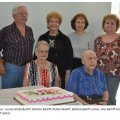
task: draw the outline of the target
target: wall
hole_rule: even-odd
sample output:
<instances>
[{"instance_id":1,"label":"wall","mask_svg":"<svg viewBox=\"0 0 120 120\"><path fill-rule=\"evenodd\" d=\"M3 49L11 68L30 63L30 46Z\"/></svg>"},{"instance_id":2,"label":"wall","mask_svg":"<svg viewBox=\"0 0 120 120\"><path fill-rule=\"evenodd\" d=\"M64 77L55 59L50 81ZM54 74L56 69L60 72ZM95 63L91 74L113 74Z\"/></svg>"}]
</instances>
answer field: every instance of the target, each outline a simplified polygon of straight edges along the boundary
<instances>
[{"instance_id":1,"label":"wall","mask_svg":"<svg viewBox=\"0 0 120 120\"><path fill-rule=\"evenodd\" d=\"M60 3L56 2L45 2L47 3L41 2L36 3L32 2L25 3L21 3L15 2L17 3L12 2L8 3L10 2L3 3L5 2L1 2L0 5L0 29L5 26L11 24L13 21L12 14L11 12L13 7L18 4L27 6L29 13L29 17L28 22L27 24L33 28L34 35L36 42L39 36L40 35L47 31L46 18L47 13L48 13L51 11L57 11L61 13L63 17L63 21L61 26L60 29L62 31L66 34L68 34L73 31L72 30L70 24L70 22L73 16L77 13L82 12L86 14L88 18L90 24L87 29L88 32L89 30L92 34L94 38L100 34L102 33L102 31L101 22L104 15L110 13L111 9L111 3L109 2L63 2L65 3L59 2Z\"/></svg>"},{"instance_id":2,"label":"wall","mask_svg":"<svg viewBox=\"0 0 120 120\"><path fill-rule=\"evenodd\" d=\"M0 17L0 28L1 28L11 23L13 20L11 16L11 11L14 6L19 4L22 5L26 5L29 11L29 17L28 22L27 24L31 26L33 28L35 39L37 40L40 34L41 34L47 31L46 24L46 16L48 12L53 11L57 11L61 13L63 17L63 21L61 26L60 28L63 32L67 34L71 32L72 30L70 24L70 22L73 16L77 13L82 12L86 14L90 23L90 24L87 30L90 31L96 36L102 32L101 25L101 21L104 15L111 12L111 3L109 2L72 2L67 2L61 3L63 2L58 3L50 2L52 3L47 2L47 3L42 2L34 3L20 3L16 2L18 3L0 3L0 12L1 10Z\"/></svg>"}]
</instances>

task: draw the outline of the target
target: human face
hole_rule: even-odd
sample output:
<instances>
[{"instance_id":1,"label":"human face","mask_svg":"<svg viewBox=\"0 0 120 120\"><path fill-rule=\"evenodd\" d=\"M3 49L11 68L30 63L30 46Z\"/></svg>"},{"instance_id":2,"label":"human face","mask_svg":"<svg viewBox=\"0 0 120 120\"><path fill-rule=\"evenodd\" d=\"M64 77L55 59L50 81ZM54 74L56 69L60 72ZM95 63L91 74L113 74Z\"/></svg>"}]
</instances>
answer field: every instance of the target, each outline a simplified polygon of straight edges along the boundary
<instances>
[{"instance_id":1,"label":"human face","mask_svg":"<svg viewBox=\"0 0 120 120\"><path fill-rule=\"evenodd\" d=\"M13 17L16 23L19 24L24 24L25 25L27 21L28 17L27 9L25 7L22 7L18 8L16 13Z\"/></svg>"},{"instance_id":2,"label":"human face","mask_svg":"<svg viewBox=\"0 0 120 120\"><path fill-rule=\"evenodd\" d=\"M85 57L84 55L83 62L83 63L87 71L94 71L95 68L97 64L97 58L95 53L91 53L87 54Z\"/></svg>"},{"instance_id":3,"label":"human face","mask_svg":"<svg viewBox=\"0 0 120 120\"><path fill-rule=\"evenodd\" d=\"M77 32L82 31L84 31L85 25L85 19L82 17L80 17L76 19L75 26Z\"/></svg>"},{"instance_id":4,"label":"human face","mask_svg":"<svg viewBox=\"0 0 120 120\"><path fill-rule=\"evenodd\" d=\"M116 28L117 28L115 20L111 19L106 19L105 23L104 24L104 31L107 33L115 33L116 32Z\"/></svg>"},{"instance_id":5,"label":"human face","mask_svg":"<svg viewBox=\"0 0 120 120\"><path fill-rule=\"evenodd\" d=\"M60 25L59 20L58 18L50 18L50 19L48 23L48 27L50 31L58 31Z\"/></svg>"},{"instance_id":6,"label":"human face","mask_svg":"<svg viewBox=\"0 0 120 120\"><path fill-rule=\"evenodd\" d=\"M37 57L38 60L46 60L48 56L48 54L49 48L45 45L41 45L36 49L35 53Z\"/></svg>"}]
</instances>

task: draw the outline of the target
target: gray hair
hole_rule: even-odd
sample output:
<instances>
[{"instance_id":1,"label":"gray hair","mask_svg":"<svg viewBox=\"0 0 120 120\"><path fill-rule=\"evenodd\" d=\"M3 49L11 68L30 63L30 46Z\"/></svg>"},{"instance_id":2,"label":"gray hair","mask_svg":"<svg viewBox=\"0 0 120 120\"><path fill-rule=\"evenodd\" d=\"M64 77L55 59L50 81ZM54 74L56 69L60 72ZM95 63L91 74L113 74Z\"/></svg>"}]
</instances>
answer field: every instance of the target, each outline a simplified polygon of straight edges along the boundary
<instances>
[{"instance_id":1,"label":"gray hair","mask_svg":"<svg viewBox=\"0 0 120 120\"><path fill-rule=\"evenodd\" d=\"M82 61L83 61L85 57L89 54L93 53L96 54L95 51L91 50L84 50L82 53L82 59L81 57Z\"/></svg>"},{"instance_id":2,"label":"gray hair","mask_svg":"<svg viewBox=\"0 0 120 120\"><path fill-rule=\"evenodd\" d=\"M38 41L35 47L35 51L36 50L38 49L40 45L44 45L48 47L49 49L50 47L49 43L44 40L40 40L42 41Z\"/></svg>"},{"instance_id":3,"label":"gray hair","mask_svg":"<svg viewBox=\"0 0 120 120\"><path fill-rule=\"evenodd\" d=\"M24 7L26 8L26 6L22 5L16 5L12 10L12 15L14 16L16 14L18 9Z\"/></svg>"}]
</instances>

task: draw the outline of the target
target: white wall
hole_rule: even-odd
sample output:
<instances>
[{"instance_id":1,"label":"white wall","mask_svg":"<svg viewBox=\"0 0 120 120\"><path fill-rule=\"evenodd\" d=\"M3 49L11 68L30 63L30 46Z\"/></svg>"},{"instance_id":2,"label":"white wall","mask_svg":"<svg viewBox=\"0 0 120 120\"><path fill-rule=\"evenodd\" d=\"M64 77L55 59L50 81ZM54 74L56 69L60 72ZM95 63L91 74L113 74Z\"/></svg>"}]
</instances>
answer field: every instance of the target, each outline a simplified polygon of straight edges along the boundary
<instances>
[{"instance_id":1,"label":"white wall","mask_svg":"<svg viewBox=\"0 0 120 120\"><path fill-rule=\"evenodd\" d=\"M25 3L21 3L15 2L17 3L11 2L9 2L3 3L1 1L0 6L0 29L5 26L11 24L13 21L11 12L13 7L18 4L27 6L29 13L29 17L28 22L27 24L33 28L34 35L36 42L40 35L47 31L46 22L46 15L51 11L57 11L61 13L63 17L63 21L61 26L60 28L63 33L68 34L73 31L72 30L70 24L70 22L73 16L78 13L81 12L85 13L87 16L90 24L88 27L87 31L93 32L92 33L94 37L95 37L102 33L101 24L102 19L104 15L110 13L111 9L111 3L109 2L66 2L62 3L62 2L57 3L53 2L45 2L47 3L41 2L36 3L32 2Z\"/></svg>"},{"instance_id":2,"label":"white wall","mask_svg":"<svg viewBox=\"0 0 120 120\"><path fill-rule=\"evenodd\" d=\"M82 12L86 14L90 23L90 24L87 30L90 31L96 36L102 32L101 25L101 21L104 15L110 13L111 9L111 3L109 2L63 2L58 3L53 2L49 3L50 2L45 3L43 2L33 3L35 2L29 3L31 2L25 3L20 3L16 2L18 3L0 3L0 29L5 26L12 23L13 20L11 16L11 11L14 6L18 4L22 5L26 5L29 11L29 17L28 22L27 24L31 26L33 28L34 34L36 40L38 39L39 35L47 31L46 24L46 16L48 12L53 11L57 11L61 13L63 17L63 21L60 29L66 34L70 33L72 30L70 24L70 22L73 16L77 13Z\"/></svg>"}]
</instances>

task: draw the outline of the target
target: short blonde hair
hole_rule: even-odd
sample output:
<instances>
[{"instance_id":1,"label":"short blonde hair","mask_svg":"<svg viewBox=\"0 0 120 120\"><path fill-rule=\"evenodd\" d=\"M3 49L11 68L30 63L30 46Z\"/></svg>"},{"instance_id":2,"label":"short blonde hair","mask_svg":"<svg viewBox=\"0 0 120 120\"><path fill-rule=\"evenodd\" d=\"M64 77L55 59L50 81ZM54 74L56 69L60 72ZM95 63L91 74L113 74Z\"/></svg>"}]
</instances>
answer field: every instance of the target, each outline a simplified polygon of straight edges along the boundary
<instances>
[{"instance_id":1,"label":"short blonde hair","mask_svg":"<svg viewBox=\"0 0 120 120\"><path fill-rule=\"evenodd\" d=\"M47 46L49 50L50 46L49 43L44 40L40 40L42 41L38 41L35 47L35 50L37 50L41 44L42 45Z\"/></svg>"},{"instance_id":2,"label":"short blonde hair","mask_svg":"<svg viewBox=\"0 0 120 120\"><path fill-rule=\"evenodd\" d=\"M58 18L59 22L60 25L62 22L62 18L61 14L55 11L48 13L46 17L46 20L48 24L51 18Z\"/></svg>"},{"instance_id":3,"label":"short blonde hair","mask_svg":"<svg viewBox=\"0 0 120 120\"><path fill-rule=\"evenodd\" d=\"M107 19L111 19L115 21L116 25L116 31L117 31L120 25L120 19L114 14L109 14L105 15L102 22L102 27L104 31L104 26L105 22Z\"/></svg>"}]
</instances>

